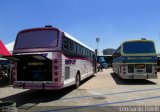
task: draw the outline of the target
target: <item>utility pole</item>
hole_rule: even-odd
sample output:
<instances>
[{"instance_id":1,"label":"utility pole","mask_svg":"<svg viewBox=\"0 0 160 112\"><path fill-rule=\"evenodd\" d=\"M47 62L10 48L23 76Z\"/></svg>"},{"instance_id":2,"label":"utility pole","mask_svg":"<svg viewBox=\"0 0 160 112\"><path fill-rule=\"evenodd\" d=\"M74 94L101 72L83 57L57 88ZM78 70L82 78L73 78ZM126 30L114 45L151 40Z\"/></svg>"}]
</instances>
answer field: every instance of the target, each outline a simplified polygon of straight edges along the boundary
<instances>
[{"instance_id":1,"label":"utility pole","mask_svg":"<svg viewBox=\"0 0 160 112\"><path fill-rule=\"evenodd\" d=\"M100 39L100 38L96 38L97 46L97 57L99 54L98 46Z\"/></svg>"}]
</instances>

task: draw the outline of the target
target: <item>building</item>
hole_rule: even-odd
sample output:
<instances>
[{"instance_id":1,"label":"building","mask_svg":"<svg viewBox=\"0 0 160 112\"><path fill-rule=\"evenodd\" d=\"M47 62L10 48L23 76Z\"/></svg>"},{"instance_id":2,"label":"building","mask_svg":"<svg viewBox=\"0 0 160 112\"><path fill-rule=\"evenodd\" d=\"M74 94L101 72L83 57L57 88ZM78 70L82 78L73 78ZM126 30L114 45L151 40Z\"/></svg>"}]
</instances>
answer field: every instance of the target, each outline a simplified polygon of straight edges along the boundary
<instances>
[{"instance_id":1,"label":"building","mask_svg":"<svg viewBox=\"0 0 160 112\"><path fill-rule=\"evenodd\" d=\"M11 43L5 45L5 46L12 55L13 49L15 42L11 42Z\"/></svg>"},{"instance_id":2,"label":"building","mask_svg":"<svg viewBox=\"0 0 160 112\"><path fill-rule=\"evenodd\" d=\"M110 48L105 49L103 51L103 55L112 55L112 53L117 49Z\"/></svg>"}]
</instances>

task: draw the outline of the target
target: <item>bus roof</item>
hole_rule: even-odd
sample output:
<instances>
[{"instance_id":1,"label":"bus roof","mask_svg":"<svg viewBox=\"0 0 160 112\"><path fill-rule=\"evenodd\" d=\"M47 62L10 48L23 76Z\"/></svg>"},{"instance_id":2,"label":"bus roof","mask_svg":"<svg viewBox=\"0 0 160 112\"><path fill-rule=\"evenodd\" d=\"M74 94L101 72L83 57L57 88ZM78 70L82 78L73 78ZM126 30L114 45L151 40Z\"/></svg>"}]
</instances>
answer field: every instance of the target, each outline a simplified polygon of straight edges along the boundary
<instances>
[{"instance_id":1,"label":"bus roof","mask_svg":"<svg viewBox=\"0 0 160 112\"><path fill-rule=\"evenodd\" d=\"M94 50L89 47L75 38L62 30L58 28L54 27L50 26L52 27L46 27L32 28L23 30L18 33L19 34L24 32L37 30L40 29L53 29L63 32L65 36L74 41L80 44L85 47L94 52Z\"/></svg>"},{"instance_id":2,"label":"bus roof","mask_svg":"<svg viewBox=\"0 0 160 112\"><path fill-rule=\"evenodd\" d=\"M105 57L109 56L113 56L111 55L97 55L100 56L107 56Z\"/></svg>"},{"instance_id":3,"label":"bus roof","mask_svg":"<svg viewBox=\"0 0 160 112\"><path fill-rule=\"evenodd\" d=\"M125 43L130 42L153 42L154 44L154 41L150 40L142 40L144 39L140 40L141 39L137 40L131 40L125 41L122 43L120 45L112 54L113 55L117 50L117 49Z\"/></svg>"},{"instance_id":4,"label":"bus roof","mask_svg":"<svg viewBox=\"0 0 160 112\"><path fill-rule=\"evenodd\" d=\"M75 38L67 33L65 32L64 31L64 35L70 39L80 44L85 47L94 52L94 50L89 47Z\"/></svg>"},{"instance_id":5,"label":"bus roof","mask_svg":"<svg viewBox=\"0 0 160 112\"><path fill-rule=\"evenodd\" d=\"M151 40L127 40L129 41L124 41L121 45L128 42L151 42L155 43Z\"/></svg>"}]
</instances>

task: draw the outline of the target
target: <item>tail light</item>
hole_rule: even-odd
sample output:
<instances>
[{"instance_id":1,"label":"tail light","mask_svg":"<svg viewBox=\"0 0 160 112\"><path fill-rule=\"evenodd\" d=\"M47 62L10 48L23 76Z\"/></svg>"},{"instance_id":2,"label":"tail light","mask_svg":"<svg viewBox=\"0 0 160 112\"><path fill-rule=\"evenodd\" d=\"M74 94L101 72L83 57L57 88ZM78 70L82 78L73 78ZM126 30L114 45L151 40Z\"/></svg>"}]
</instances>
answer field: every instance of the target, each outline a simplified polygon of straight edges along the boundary
<instances>
[{"instance_id":1,"label":"tail light","mask_svg":"<svg viewBox=\"0 0 160 112\"><path fill-rule=\"evenodd\" d=\"M58 74L58 72L54 72L54 75L57 76Z\"/></svg>"},{"instance_id":2,"label":"tail light","mask_svg":"<svg viewBox=\"0 0 160 112\"><path fill-rule=\"evenodd\" d=\"M58 62L57 58L56 60L55 58L54 63L57 64Z\"/></svg>"},{"instance_id":3,"label":"tail light","mask_svg":"<svg viewBox=\"0 0 160 112\"><path fill-rule=\"evenodd\" d=\"M128 67L128 73L134 73L134 65L133 64L129 64Z\"/></svg>"},{"instance_id":4,"label":"tail light","mask_svg":"<svg viewBox=\"0 0 160 112\"><path fill-rule=\"evenodd\" d=\"M122 70L125 71L126 69L126 65L122 65Z\"/></svg>"},{"instance_id":5,"label":"tail light","mask_svg":"<svg viewBox=\"0 0 160 112\"><path fill-rule=\"evenodd\" d=\"M58 64L59 64L57 59L54 59L53 64L54 62L54 81L57 82L58 82L59 78L58 80Z\"/></svg>"},{"instance_id":6,"label":"tail light","mask_svg":"<svg viewBox=\"0 0 160 112\"><path fill-rule=\"evenodd\" d=\"M58 78L55 78L54 81L57 82L58 82Z\"/></svg>"},{"instance_id":7,"label":"tail light","mask_svg":"<svg viewBox=\"0 0 160 112\"><path fill-rule=\"evenodd\" d=\"M57 70L58 68L57 64L56 66L55 64L54 69Z\"/></svg>"}]
</instances>

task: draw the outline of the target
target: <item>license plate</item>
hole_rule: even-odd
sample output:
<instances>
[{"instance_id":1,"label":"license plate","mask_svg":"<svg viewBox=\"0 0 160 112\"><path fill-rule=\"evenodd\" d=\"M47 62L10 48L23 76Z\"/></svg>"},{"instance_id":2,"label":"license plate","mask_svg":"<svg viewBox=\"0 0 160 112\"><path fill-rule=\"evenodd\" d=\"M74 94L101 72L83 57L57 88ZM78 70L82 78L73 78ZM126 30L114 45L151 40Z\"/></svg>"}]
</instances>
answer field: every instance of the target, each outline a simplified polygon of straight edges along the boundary
<instances>
[{"instance_id":1,"label":"license plate","mask_svg":"<svg viewBox=\"0 0 160 112\"><path fill-rule=\"evenodd\" d=\"M137 72L143 72L143 70L137 70Z\"/></svg>"},{"instance_id":2,"label":"license plate","mask_svg":"<svg viewBox=\"0 0 160 112\"><path fill-rule=\"evenodd\" d=\"M135 67L137 69L144 69L145 67L145 65L143 64L136 64Z\"/></svg>"}]
</instances>

